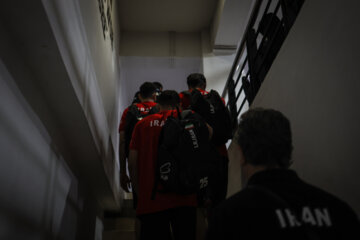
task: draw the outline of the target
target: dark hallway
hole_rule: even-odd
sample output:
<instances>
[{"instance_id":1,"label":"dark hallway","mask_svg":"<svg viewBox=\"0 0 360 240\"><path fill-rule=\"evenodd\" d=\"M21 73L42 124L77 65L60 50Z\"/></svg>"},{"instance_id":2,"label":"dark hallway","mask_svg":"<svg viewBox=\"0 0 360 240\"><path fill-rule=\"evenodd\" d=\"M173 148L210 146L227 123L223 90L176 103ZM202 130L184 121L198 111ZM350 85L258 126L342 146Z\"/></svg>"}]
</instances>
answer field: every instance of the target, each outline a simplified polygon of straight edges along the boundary
<instances>
[{"instance_id":1,"label":"dark hallway","mask_svg":"<svg viewBox=\"0 0 360 240\"><path fill-rule=\"evenodd\" d=\"M360 2L353 0L344 1L328 0L301 1L298 12L292 12L278 1L226 0L176 0L172 1L122 0L36 0L32 1L4 1L0 10L0 221L0 239L135 239L136 217L132 206L131 195L124 192L120 185L119 140L119 122L124 111L131 103L142 82L161 82L165 88L180 92L187 89L186 77L193 72L203 73L207 81L207 90L214 89L224 98L234 122L238 122L241 114L251 108L260 107L272 108L283 112L291 122L294 150L292 156L294 163L291 168L297 171L300 177L343 199L360 215L360 185L357 137L360 133L360 109L357 105L360 89L360 52L359 13ZM237 157L230 139L226 145L230 157L227 198L243 188L239 161L231 161ZM197 239L204 239L208 222L201 208L197 210ZM271 13L283 24L273 24L277 30L259 30L262 16ZM268 46L270 40L276 44L276 53L269 57L272 51Z\"/></svg>"}]
</instances>

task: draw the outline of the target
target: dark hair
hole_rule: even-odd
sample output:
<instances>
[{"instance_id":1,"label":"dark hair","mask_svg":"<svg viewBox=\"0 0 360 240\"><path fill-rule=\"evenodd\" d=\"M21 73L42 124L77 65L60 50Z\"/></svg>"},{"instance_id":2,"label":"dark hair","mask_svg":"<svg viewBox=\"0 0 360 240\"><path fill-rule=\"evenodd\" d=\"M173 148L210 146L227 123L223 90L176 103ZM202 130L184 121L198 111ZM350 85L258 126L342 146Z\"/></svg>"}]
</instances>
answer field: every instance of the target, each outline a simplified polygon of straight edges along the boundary
<instances>
[{"instance_id":1,"label":"dark hair","mask_svg":"<svg viewBox=\"0 0 360 240\"><path fill-rule=\"evenodd\" d=\"M180 103L180 99L178 94L176 91L172 90L166 90L162 92L161 93L157 99L158 104L162 106L169 106L173 108L174 108L178 107Z\"/></svg>"},{"instance_id":2,"label":"dark hair","mask_svg":"<svg viewBox=\"0 0 360 240\"><path fill-rule=\"evenodd\" d=\"M288 168L291 164L291 156L293 147L292 144L292 138L290 124L289 120L280 112L272 109L254 108L244 113L241 117L236 136L237 141L241 148L247 163L254 165L263 165L269 167L280 166L278 167Z\"/></svg>"},{"instance_id":3,"label":"dark hair","mask_svg":"<svg viewBox=\"0 0 360 240\"><path fill-rule=\"evenodd\" d=\"M142 98L147 99L145 98L150 98L156 91L156 87L153 83L149 82L147 82L143 83L140 87L140 94Z\"/></svg>"},{"instance_id":4,"label":"dark hair","mask_svg":"<svg viewBox=\"0 0 360 240\"><path fill-rule=\"evenodd\" d=\"M132 104L136 103L140 103L141 101L139 97L140 91L137 91L134 96L133 99Z\"/></svg>"},{"instance_id":5,"label":"dark hair","mask_svg":"<svg viewBox=\"0 0 360 240\"><path fill-rule=\"evenodd\" d=\"M153 82L153 83L160 93L162 91L163 87L161 83L159 82Z\"/></svg>"},{"instance_id":6,"label":"dark hair","mask_svg":"<svg viewBox=\"0 0 360 240\"><path fill-rule=\"evenodd\" d=\"M190 74L187 78L187 84L189 88L194 88L206 86L206 79L204 75L200 73L192 73L194 74Z\"/></svg>"}]
</instances>

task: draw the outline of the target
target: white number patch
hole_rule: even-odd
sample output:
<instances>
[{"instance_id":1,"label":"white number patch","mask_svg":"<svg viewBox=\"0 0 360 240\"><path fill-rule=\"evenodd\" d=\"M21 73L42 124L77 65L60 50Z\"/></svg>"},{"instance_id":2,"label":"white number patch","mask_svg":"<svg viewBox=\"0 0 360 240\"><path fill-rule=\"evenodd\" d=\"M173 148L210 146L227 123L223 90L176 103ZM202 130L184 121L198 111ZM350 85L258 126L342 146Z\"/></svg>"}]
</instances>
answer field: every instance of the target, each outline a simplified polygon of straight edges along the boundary
<instances>
[{"instance_id":1,"label":"white number patch","mask_svg":"<svg viewBox=\"0 0 360 240\"><path fill-rule=\"evenodd\" d=\"M203 177L205 178L200 179L200 189L204 188L208 186L208 177Z\"/></svg>"}]
</instances>

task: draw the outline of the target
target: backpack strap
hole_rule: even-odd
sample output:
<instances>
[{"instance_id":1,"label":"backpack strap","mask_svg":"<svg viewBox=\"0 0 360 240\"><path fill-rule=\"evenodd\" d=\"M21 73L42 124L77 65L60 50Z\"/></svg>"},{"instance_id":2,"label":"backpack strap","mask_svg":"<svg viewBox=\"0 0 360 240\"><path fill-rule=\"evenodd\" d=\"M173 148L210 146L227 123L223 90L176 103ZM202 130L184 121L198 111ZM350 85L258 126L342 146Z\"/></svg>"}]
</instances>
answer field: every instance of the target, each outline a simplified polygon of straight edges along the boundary
<instances>
[{"instance_id":1,"label":"backpack strap","mask_svg":"<svg viewBox=\"0 0 360 240\"><path fill-rule=\"evenodd\" d=\"M192 114L192 110L186 110L182 111L180 114L179 113L180 119L184 119L190 114Z\"/></svg>"},{"instance_id":2,"label":"backpack strap","mask_svg":"<svg viewBox=\"0 0 360 240\"><path fill-rule=\"evenodd\" d=\"M153 187L151 195L151 200L155 200L155 198L157 191L159 183L159 178L160 176L157 170L157 168L156 166L155 178Z\"/></svg>"},{"instance_id":3,"label":"backpack strap","mask_svg":"<svg viewBox=\"0 0 360 240\"><path fill-rule=\"evenodd\" d=\"M154 200L157 192L158 190L159 181L160 177L160 174L158 170L158 162L156 157L156 162L155 166L156 164L155 171L155 178L153 187L151 195L151 200ZM162 141L163 137L163 131L161 131L159 138L158 144L159 142L158 150L160 147L160 145L163 140ZM179 112L178 108L177 109ZM158 152L159 154L159 151Z\"/></svg>"},{"instance_id":4,"label":"backpack strap","mask_svg":"<svg viewBox=\"0 0 360 240\"><path fill-rule=\"evenodd\" d=\"M141 114L139 109L137 105L135 104L133 104L129 106L129 108L128 113L133 114L137 119L140 115Z\"/></svg>"},{"instance_id":5,"label":"backpack strap","mask_svg":"<svg viewBox=\"0 0 360 240\"><path fill-rule=\"evenodd\" d=\"M160 179L160 174L158 170L158 163L156 163L155 171L155 177L154 184L151 195L151 200L154 200L157 192L158 192L159 181ZM192 111L190 110L185 110L181 112L180 111L179 107L176 107L177 115L178 115L177 118L180 120L184 119L188 114L192 113ZM163 147L161 144L163 141L164 136L162 130L159 137L159 144L158 148ZM168 118L175 118L175 116L172 115Z\"/></svg>"},{"instance_id":6,"label":"backpack strap","mask_svg":"<svg viewBox=\"0 0 360 240\"><path fill-rule=\"evenodd\" d=\"M181 120L182 119L180 110L178 106L176 106L176 109L179 120Z\"/></svg>"},{"instance_id":7,"label":"backpack strap","mask_svg":"<svg viewBox=\"0 0 360 240\"><path fill-rule=\"evenodd\" d=\"M157 161L158 156L157 155L155 166L155 176L153 188L151 194L151 200L154 200L158 189L159 184L160 174L158 170L158 159ZM159 139L159 144L162 142L163 134L161 131ZM158 147L159 150L160 146L160 144Z\"/></svg>"},{"instance_id":8,"label":"backpack strap","mask_svg":"<svg viewBox=\"0 0 360 240\"><path fill-rule=\"evenodd\" d=\"M151 108L147 115L149 115L154 114L159 112L159 110L158 105L156 105L152 107Z\"/></svg>"}]
</instances>

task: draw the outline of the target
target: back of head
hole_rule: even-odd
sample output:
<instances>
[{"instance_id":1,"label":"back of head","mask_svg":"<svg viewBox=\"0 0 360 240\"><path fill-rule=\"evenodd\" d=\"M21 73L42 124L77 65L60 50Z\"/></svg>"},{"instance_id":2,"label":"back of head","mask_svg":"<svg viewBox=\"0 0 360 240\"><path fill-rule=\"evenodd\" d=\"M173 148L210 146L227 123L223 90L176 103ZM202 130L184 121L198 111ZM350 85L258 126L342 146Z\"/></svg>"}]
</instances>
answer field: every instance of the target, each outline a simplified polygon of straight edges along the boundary
<instances>
[{"instance_id":1,"label":"back of head","mask_svg":"<svg viewBox=\"0 0 360 240\"><path fill-rule=\"evenodd\" d=\"M133 99L132 104L136 103L140 103L141 101L140 97L139 94L140 96L140 91L137 91L134 96Z\"/></svg>"},{"instance_id":2,"label":"back of head","mask_svg":"<svg viewBox=\"0 0 360 240\"><path fill-rule=\"evenodd\" d=\"M253 165L260 165L268 167L276 167L287 168L291 165L292 143L291 129L289 120L280 112L272 109L254 108L244 113L241 117L237 133L236 139L242 150L246 163Z\"/></svg>"},{"instance_id":3,"label":"back of head","mask_svg":"<svg viewBox=\"0 0 360 240\"><path fill-rule=\"evenodd\" d=\"M158 104L162 107L167 107L175 109L175 108L179 106L180 102L180 100L179 96L177 92L173 90L166 90L162 92L161 93L157 99Z\"/></svg>"},{"instance_id":4,"label":"back of head","mask_svg":"<svg viewBox=\"0 0 360 240\"><path fill-rule=\"evenodd\" d=\"M153 83L156 87L159 92L161 92L163 88L162 84L159 82L153 82Z\"/></svg>"},{"instance_id":5,"label":"back of head","mask_svg":"<svg viewBox=\"0 0 360 240\"><path fill-rule=\"evenodd\" d=\"M161 83L159 82L153 82L154 86L155 84L156 90L156 96L159 96L162 91L163 87Z\"/></svg>"},{"instance_id":6,"label":"back of head","mask_svg":"<svg viewBox=\"0 0 360 240\"><path fill-rule=\"evenodd\" d=\"M149 82L147 82L143 83L140 87L140 94L143 99L147 99L152 97L155 92L156 94L156 87L153 83Z\"/></svg>"},{"instance_id":7,"label":"back of head","mask_svg":"<svg viewBox=\"0 0 360 240\"><path fill-rule=\"evenodd\" d=\"M206 79L204 75L200 73L192 73L194 74L190 74L187 78L187 84L189 88L190 89L201 88L205 90L206 86Z\"/></svg>"}]
</instances>

